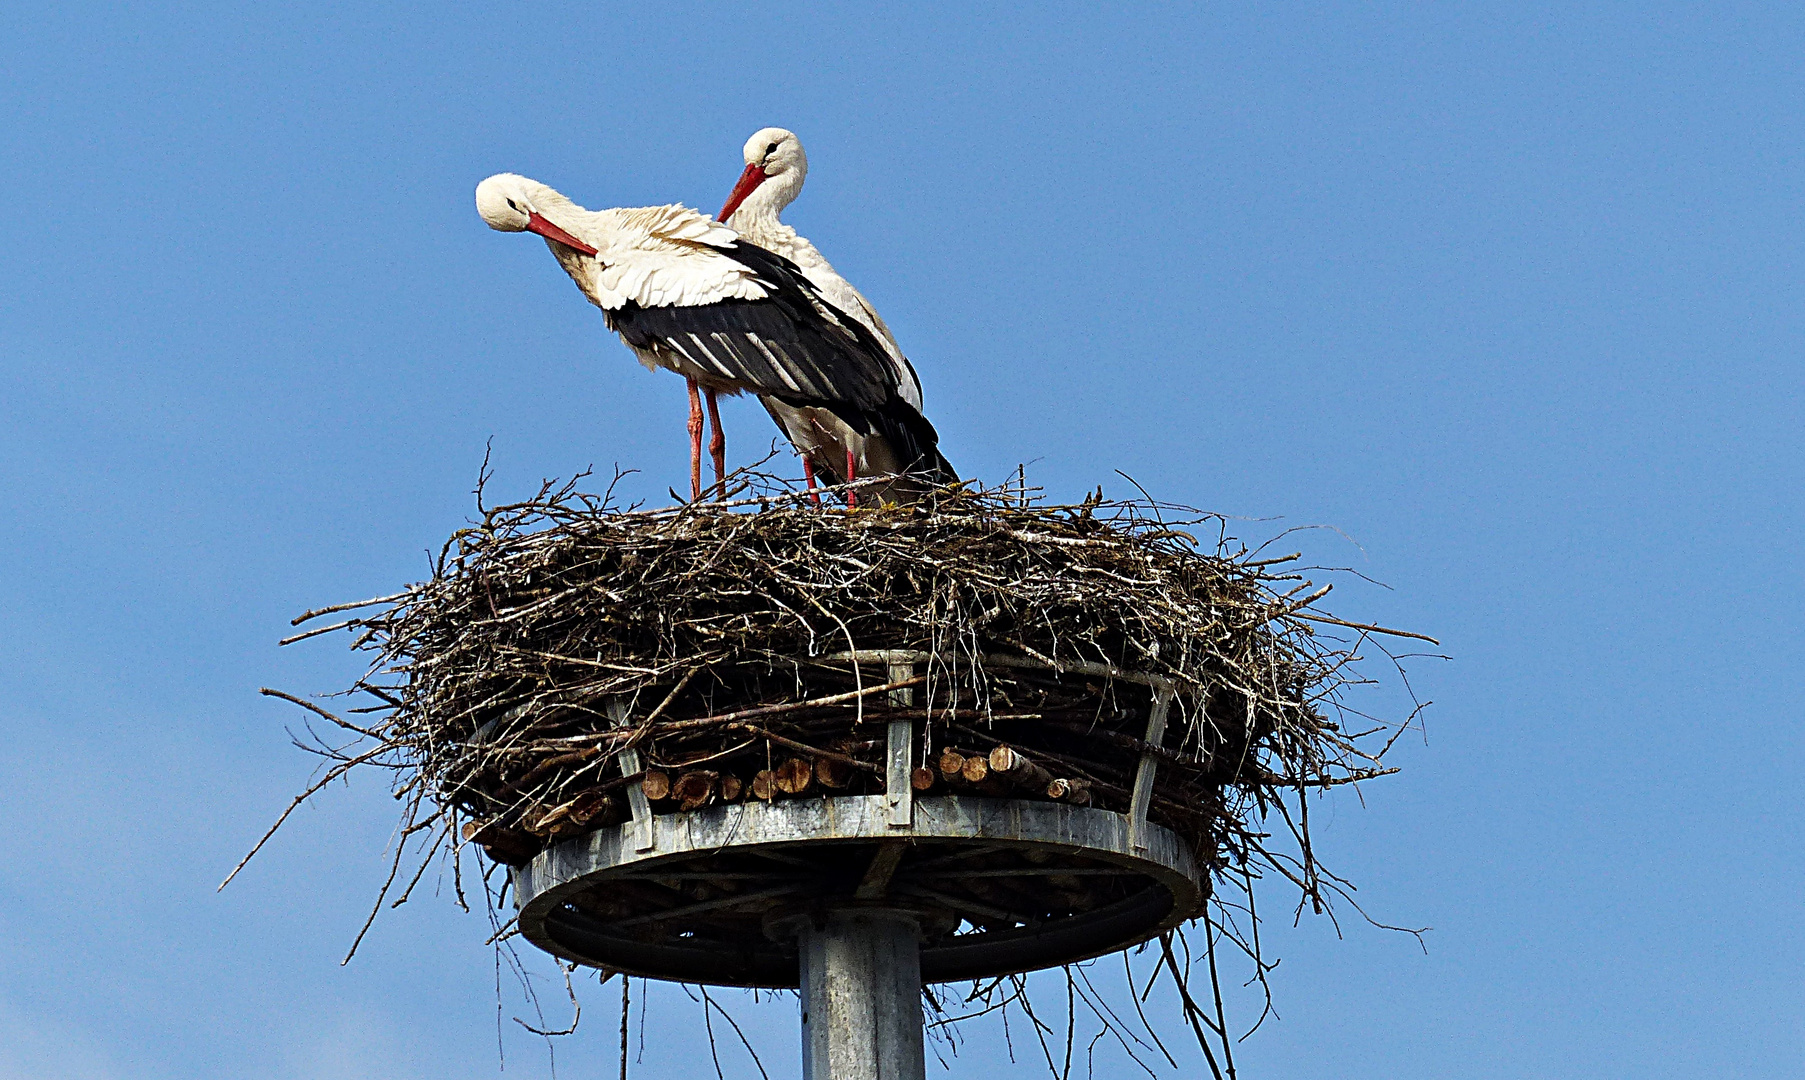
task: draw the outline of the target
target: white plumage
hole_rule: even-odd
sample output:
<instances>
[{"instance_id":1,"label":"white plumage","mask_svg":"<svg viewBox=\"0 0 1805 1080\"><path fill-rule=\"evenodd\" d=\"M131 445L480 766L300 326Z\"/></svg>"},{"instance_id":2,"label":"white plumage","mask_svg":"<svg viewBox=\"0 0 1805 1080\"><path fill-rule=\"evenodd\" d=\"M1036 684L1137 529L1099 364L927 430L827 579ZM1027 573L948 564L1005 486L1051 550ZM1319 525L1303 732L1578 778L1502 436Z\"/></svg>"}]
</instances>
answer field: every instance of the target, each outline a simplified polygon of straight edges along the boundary
<instances>
[{"instance_id":1,"label":"white plumage","mask_svg":"<svg viewBox=\"0 0 1805 1080\"><path fill-rule=\"evenodd\" d=\"M798 137L785 128L763 128L748 139L743 150L746 169L727 205L721 218L743 238L792 261L834 307L860 321L883 343L896 368L901 395L918 410L923 406L919 379L890 330L865 296L841 275L808 239L780 220L781 213L800 195L807 176L808 160Z\"/></svg>"},{"instance_id":2,"label":"white plumage","mask_svg":"<svg viewBox=\"0 0 1805 1080\"><path fill-rule=\"evenodd\" d=\"M912 403L899 395L889 348L863 324L825 300L817 286L792 263L742 239L734 230L682 205L590 211L548 186L511 173L485 179L475 192L478 211L492 229L540 233L563 268L645 365L675 370L691 383L692 494L699 497L701 416L697 387L708 390L711 413L715 392L751 392L780 407L828 412L850 428L893 449L899 464L891 472L917 467L939 473L937 437ZM724 451L717 414L714 453L718 480Z\"/></svg>"},{"instance_id":3,"label":"white plumage","mask_svg":"<svg viewBox=\"0 0 1805 1080\"><path fill-rule=\"evenodd\" d=\"M919 413L923 407L919 378L884 321L864 295L838 273L813 244L779 219L782 211L799 196L807 176L807 156L796 134L773 126L754 133L742 148L745 169L719 216L744 238L793 262L830 305L862 324L884 348L896 394ZM890 446L852 429L831 412L766 401L767 407L810 466L844 480L848 471L842 464L850 456L859 475L901 472L904 467ZM951 466L943 468L950 480Z\"/></svg>"},{"instance_id":4,"label":"white plumage","mask_svg":"<svg viewBox=\"0 0 1805 1080\"><path fill-rule=\"evenodd\" d=\"M735 230L683 205L587 210L551 187L518 175L504 173L488 178L476 188L478 212L491 227L503 231L535 231L534 218L548 222L591 249L587 252L555 236L547 236L548 246L588 299L605 311L619 310L629 301L644 307L694 306L726 299L760 300L769 295L752 269L719 253L740 239Z\"/></svg>"}]
</instances>

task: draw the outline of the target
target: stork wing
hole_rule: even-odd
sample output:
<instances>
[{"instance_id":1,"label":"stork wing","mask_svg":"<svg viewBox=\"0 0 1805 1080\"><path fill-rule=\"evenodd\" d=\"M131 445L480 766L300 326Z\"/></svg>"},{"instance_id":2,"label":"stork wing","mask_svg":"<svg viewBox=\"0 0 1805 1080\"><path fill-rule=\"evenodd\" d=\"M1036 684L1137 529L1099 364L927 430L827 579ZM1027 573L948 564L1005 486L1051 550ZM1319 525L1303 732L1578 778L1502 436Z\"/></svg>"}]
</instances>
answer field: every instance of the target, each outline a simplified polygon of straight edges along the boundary
<instances>
[{"instance_id":1,"label":"stork wing","mask_svg":"<svg viewBox=\"0 0 1805 1080\"><path fill-rule=\"evenodd\" d=\"M632 298L605 310L610 324L634 350L671 350L703 370L750 390L800 404L815 404L855 413L878 408L896 396L897 381L886 351L868 329L826 302L792 262L740 239L722 248L705 241L689 241L682 272L690 280L726 280L735 283L702 299L692 290L681 293L691 303L670 302L671 289L640 292L651 304ZM623 273L620 279L653 281L660 266Z\"/></svg>"},{"instance_id":2,"label":"stork wing","mask_svg":"<svg viewBox=\"0 0 1805 1080\"><path fill-rule=\"evenodd\" d=\"M848 283L848 288L866 317L863 321L877 332L881 342L887 346L887 352L891 358L899 395L918 412L922 410L923 400L919 377L908 358L901 351L888 327L866 298Z\"/></svg>"},{"instance_id":3,"label":"stork wing","mask_svg":"<svg viewBox=\"0 0 1805 1080\"><path fill-rule=\"evenodd\" d=\"M890 359L895 382L900 396L919 412L922 402L919 379L886 324L863 294L840 274L809 240L781 223L776 229L786 244L785 249L802 274L814 285L820 297L838 311L850 316L872 333Z\"/></svg>"},{"instance_id":4,"label":"stork wing","mask_svg":"<svg viewBox=\"0 0 1805 1080\"><path fill-rule=\"evenodd\" d=\"M590 234L605 239L594 261L570 270L574 275L581 270L590 276L593 287L584 289L607 312L631 303L643 308L694 307L725 300L754 300L767 295L753 271L723 254L739 240L735 232L692 209L678 205L606 210L595 214L603 226Z\"/></svg>"}]
</instances>

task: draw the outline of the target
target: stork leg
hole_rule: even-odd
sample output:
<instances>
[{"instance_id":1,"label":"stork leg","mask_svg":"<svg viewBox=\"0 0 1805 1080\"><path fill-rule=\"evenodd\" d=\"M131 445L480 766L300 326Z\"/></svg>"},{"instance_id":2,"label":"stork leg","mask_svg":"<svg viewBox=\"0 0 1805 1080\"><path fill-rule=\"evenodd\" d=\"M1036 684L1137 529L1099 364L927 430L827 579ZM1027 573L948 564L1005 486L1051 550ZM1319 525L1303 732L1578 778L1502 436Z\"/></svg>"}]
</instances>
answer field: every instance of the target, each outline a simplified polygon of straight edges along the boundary
<instances>
[{"instance_id":1,"label":"stork leg","mask_svg":"<svg viewBox=\"0 0 1805 1080\"><path fill-rule=\"evenodd\" d=\"M846 452L846 481L849 485L857 479L856 467L856 455L849 448ZM849 489L846 496L848 508L857 508L857 492Z\"/></svg>"},{"instance_id":2,"label":"stork leg","mask_svg":"<svg viewBox=\"0 0 1805 1080\"><path fill-rule=\"evenodd\" d=\"M725 435L717 409L717 392L712 389L705 390L708 418L714 432L709 445L718 497L724 498Z\"/></svg>"},{"instance_id":3,"label":"stork leg","mask_svg":"<svg viewBox=\"0 0 1805 1080\"><path fill-rule=\"evenodd\" d=\"M701 455L703 424L703 414L698 385L694 379L688 379L689 410L688 431L690 439L691 461L692 501L699 501L701 497Z\"/></svg>"},{"instance_id":4,"label":"stork leg","mask_svg":"<svg viewBox=\"0 0 1805 1080\"><path fill-rule=\"evenodd\" d=\"M805 453L802 457L802 464L809 498L813 506L818 507L822 504L817 489L817 482L813 462Z\"/></svg>"}]
</instances>

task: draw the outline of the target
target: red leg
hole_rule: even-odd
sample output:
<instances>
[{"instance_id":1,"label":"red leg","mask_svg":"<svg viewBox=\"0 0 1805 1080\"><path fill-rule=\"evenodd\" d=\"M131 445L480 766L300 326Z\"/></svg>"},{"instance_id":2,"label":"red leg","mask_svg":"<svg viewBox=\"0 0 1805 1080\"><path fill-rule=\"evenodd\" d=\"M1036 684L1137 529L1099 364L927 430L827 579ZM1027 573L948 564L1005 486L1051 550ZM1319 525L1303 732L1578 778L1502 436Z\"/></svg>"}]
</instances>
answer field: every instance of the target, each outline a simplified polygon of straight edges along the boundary
<instances>
[{"instance_id":1,"label":"red leg","mask_svg":"<svg viewBox=\"0 0 1805 1080\"><path fill-rule=\"evenodd\" d=\"M806 481L809 498L813 506L818 507L822 504L817 489L817 482L814 467L811 459L805 453L802 457L802 465Z\"/></svg>"},{"instance_id":2,"label":"red leg","mask_svg":"<svg viewBox=\"0 0 1805 1080\"><path fill-rule=\"evenodd\" d=\"M709 446L712 459L715 482L720 491L720 496L724 497L725 438L717 407L717 392L710 388L706 393L706 398L708 418L713 428L713 433Z\"/></svg>"},{"instance_id":3,"label":"red leg","mask_svg":"<svg viewBox=\"0 0 1805 1080\"><path fill-rule=\"evenodd\" d=\"M691 378L688 383L689 409L688 432L690 437L691 461L692 501L698 501L701 497L701 449L703 425L703 412L697 383Z\"/></svg>"},{"instance_id":4,"label":"red leg","mask_svg":"<svg viewBox=\"0 0 1805 1080\"><path fill-rule=\"evenodd\" d=\"M856 467L856 458L854 452L849 449L846 453L846 480L849 485L857 478ZM847 504L849 508L857 508L857 491L848 490L847 495Z\"/></svg>"}]
</instances>

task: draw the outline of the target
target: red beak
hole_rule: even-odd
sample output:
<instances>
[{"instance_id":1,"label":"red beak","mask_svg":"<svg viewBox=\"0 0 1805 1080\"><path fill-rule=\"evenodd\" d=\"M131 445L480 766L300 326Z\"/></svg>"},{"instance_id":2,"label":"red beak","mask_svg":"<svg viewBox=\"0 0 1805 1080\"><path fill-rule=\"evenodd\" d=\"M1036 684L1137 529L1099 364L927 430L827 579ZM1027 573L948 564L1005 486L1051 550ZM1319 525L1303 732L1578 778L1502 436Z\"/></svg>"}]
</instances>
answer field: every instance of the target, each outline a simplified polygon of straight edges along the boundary
<instances>
[{"instance_id":1,"label":"red beak","mask_svg":"<svg viewBox=\"0 0 1805 1080\"><path fill-rule=\"evenodd\" d=\"M753 164L746 167L717 217L718 221L726 221L749 195L768 178L760 166Z\"/></svg>"},{"instance_id":2,"label":"red beak","mask_svg":"<svg viewBox=\"0 0 1805 1080\"><path fill-rule=\"evenodd\" d=\"M586 255L593 256L597 254L597 248L585 243L535 212L529 215L528 230L569 247Z\"/></svg>"}]
</instances>

